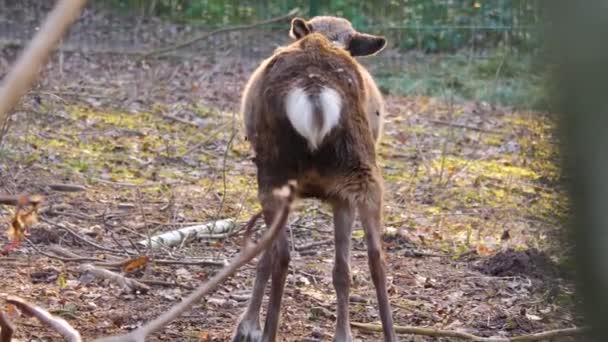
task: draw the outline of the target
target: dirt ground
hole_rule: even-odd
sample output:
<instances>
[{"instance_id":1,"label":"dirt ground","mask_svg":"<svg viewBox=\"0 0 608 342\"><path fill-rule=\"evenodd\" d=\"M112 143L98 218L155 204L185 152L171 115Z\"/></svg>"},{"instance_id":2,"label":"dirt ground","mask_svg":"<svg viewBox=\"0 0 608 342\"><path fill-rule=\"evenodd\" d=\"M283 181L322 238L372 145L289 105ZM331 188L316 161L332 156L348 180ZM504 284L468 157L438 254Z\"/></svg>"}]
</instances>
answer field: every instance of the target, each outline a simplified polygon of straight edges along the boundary
<instances>
[{"instance_id":1,"label":"dirt ground","mask_svg":"<svg viewBox=\"0 0 608 342\"><path fill-rule=\"evenodd\" d=\"M191 260L228 260L238 252L241 240L240 228L259 207L256 201L255 171L237 112L241 89L257 61L230 56L220 59L144 59L114 54L67 53L55 56L44 72L44 79L25 98L14 115L0 149L0 194L43 193L47 199L27 242L0 259L0 296L17 294L66 319L88 338L128 331L164 312L217 270L218 266L184 265ZM396 324L459 330L483 336L509 336L583 325L574 308L578 300L568 268L569 246L564 244L563 227L570 209L560 179L554 124L549 114L500 108L484 103L451 103L450 99L389 97L385 133L378 152L386 183L385 234L391 298ZM335 299L331 279L333 252L331 217L327 207L315 201L302 201L289 219L292 260L283 306L280 334L284 341L328 341L332 339ZM225 238L188 241L176 248L155 250L145 267L127 274L132 278L154 280L148 293L133 293L107 281L92 278L78 269L80 262L57 260L50 248L56 244L79 256L112 262L144 254L132 244L152 234L224 218L236 220L236 228ZM186 314L154 336L151 340L203 341L228 341L238 316L245 307L255 271L253 262ZM351 320L357 322L378 322L374 291L370 281L361 227L357 223L353 237ZM13 313L19 339L30 341L60 341L58 335L34 320ZM5 73L17 50L7 46L0 53L0 75ZM65 192L51 189L58 182L85 186L85 191ZM352 329L359 341L379 341L381 335ZM402 334L401 341L436 340ZM0 217L11 220L10 207L0 207ZM10 243L3 233L1 245Z\"/></svg>"}]
</instances>

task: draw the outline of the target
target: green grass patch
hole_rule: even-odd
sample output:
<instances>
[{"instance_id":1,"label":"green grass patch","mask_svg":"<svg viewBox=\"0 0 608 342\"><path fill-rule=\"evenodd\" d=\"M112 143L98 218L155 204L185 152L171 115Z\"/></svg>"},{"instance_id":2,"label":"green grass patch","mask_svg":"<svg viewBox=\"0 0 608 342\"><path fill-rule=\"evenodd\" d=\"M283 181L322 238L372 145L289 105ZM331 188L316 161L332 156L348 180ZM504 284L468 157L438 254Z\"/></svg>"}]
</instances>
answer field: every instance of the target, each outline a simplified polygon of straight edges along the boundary
<instances>
[{"instance_id":1,"label":"green grass patch","mask_svg":"<svg viewBox=\"0 0 608 342\"><path fill-rule=\"evenodd\" d=\"M392 93L400 95L440 97L446 100L452 99L457 102L470 101L481 101L523 109L544 109L548 107L548 96L544 84L544 67L538 64L536 59L531 55L521 53L507 52L500 49L485 53L484 57L472 56L467 51L456 54L440 54L434 55L415 53L404 55L403 60L394 66L383 65L374 69L374 74L380 86Z\"/></svg>"}]
</instances>

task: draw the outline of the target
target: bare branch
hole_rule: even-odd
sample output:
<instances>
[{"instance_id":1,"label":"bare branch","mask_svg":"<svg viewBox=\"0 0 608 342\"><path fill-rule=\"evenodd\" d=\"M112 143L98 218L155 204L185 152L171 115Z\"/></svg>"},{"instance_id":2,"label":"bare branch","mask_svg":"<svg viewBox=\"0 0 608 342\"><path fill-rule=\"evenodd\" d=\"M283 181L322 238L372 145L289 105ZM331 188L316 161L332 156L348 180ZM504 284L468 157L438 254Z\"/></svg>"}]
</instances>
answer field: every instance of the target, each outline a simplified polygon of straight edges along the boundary
<instances>
[{"instance_id":1,"label":"bare branch","mask_svg":"<svg viewBox=\"0 0 608 342\"><path fill-rule=\"evenodd\" d=\"M59 183L54 183L52 184L48 184L48 187L52 190L62 192L77 192L86 191L86 187L82 185L75 184Z\"/></svg>"},{"instance_id":2,"label":"bare branch","mask_svg":"<svg viewBox=\"0 0 608 342\"><path fill-rule=\"evenodd\" d=\"M59 317L55 317L45 310L27 302L19 297L11 296L7 296L6 302L14 305L24 313L30 316L34 316L36 318L42 323L48 326L65 338L68 342L81 342L82 340L80 334L65 320Z\"/></svg>"},{"instance_id":3,"label":"bare branch","mask_svg":"<svg viewBox=\"0 0 608 342\"><path fill-rule=\"evenodd\" d=\"M533 334L510 337L483 337L463 332L451 330L444 330L432 328L405 326L400 326L394 325L395 332L405 334L419 335L437 337L450 337L464 340L480 342L529 342L545 340L557 337L574 336L585 334L588 330L587 328L571 328L552 330ZM351 322L351 326L366 331L382 332L382 326L377 324L371 324Z\"/></svg>"},{"instance_id":4,"label":"bare branch","mask_svg":"<svg viewBox=\"0 0 608 342\"><path fill-rule=\"evenodd\" d=\"M334 243L334 239L332 238L333 239L329 239L318 241L312 242L308 244L297 246L296 245L294 249L299 252L304 251L328 244L330 244Z\"/></svg>"},{"instance_id":5,"label":"bare branch","mask_svg":"<svg viewBox=\"0 0 608 342\"><path fill-rule=\"evenodd\" d=\"M179 43L175 45L151 51L143 55L144 58L162 54L188 46L197 42L218 34L223 33L238 31L248 30L254 28L274 23L293 18L299 12L299 8L295 8L286 14L273 18L263 21L251 24L245 25L240 25L231 27L223 28L204 33Z\"/></svg>"},{"instance_id":6,"label":"bare branch","mask_svg":"<svg viewBox=\"0 0 608 342\"><path fill-rule=\"evenodd\" d=\"M148 335L159 330L163 327L186 311L203 297L214 289L222 282L231 276L242 266L247 263L263 251L267 249L277 236L281 228L285 225L294 196L295 183L290 183L290 187L285 187L282 193L276 195L284 199L278 214L275 218L272 224L262 237L257 244L248 243L244 245L240 254L226 267L219 271L216 275L200 286L186 298L163 314L159 317L130 333L125 335L118 336L99 339L97 342L143 342Z\"/></svg>"},{"instance_id":7,"label":"bare branch","mask_svg":"<svg viewBox=\"0 0 608 342\"><path fill-rule=\"evenodd\" d=\"M5 77L0 89L0 122L4 122L8 113L18 102L20 98L29 90L37 75L40 67L44 64L53 48L62 37L67 29L79 14L86 1L87 0L60 0L47 18L38 32L26 48L18 59L16 64Z\"/></svg>"},{"instance_id":8,"label":"bare branch","mask_svg":"<svg viewBox=\"0 0 608 342\"><path fill-rule=\"evenodd\" d=\"M0 312L0 342L11 342L13 333L15 329L13 324L12 323L4 313L1 309Z\"/></svg>"}]
</instances>

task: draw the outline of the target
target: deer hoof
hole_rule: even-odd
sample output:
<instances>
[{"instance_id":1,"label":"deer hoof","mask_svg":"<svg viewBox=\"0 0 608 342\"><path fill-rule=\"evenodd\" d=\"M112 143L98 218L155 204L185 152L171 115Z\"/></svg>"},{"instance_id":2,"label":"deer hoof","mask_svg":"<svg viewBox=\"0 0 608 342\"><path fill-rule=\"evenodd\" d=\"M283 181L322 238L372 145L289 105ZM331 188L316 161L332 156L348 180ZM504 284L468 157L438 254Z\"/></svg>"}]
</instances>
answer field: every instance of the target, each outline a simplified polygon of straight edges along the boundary
<instances>
[{"instance_id":1,"label":"deer hoof","mask_svg":"<svg viewBox=\"0 0 608 342\"><path fill-rule=\"evenodd\" d=\"M262 339L262 332L259 326L256 326L252 324L248 324L247 322L241 322L237 327L233 337L232 342L260 342Z\"/></svg>"},{"instance_id":2,"label":"deer hoof","mask_svg":"<svg viewBox=\"0 0 608 342\"><path fill-rule=\"evenodd\" d=\"M339 327L336 331L333 341L336 342L351 342L353 341L352 334L347 325L346 328L340 329Z\"/></svg>"}]
</instances>

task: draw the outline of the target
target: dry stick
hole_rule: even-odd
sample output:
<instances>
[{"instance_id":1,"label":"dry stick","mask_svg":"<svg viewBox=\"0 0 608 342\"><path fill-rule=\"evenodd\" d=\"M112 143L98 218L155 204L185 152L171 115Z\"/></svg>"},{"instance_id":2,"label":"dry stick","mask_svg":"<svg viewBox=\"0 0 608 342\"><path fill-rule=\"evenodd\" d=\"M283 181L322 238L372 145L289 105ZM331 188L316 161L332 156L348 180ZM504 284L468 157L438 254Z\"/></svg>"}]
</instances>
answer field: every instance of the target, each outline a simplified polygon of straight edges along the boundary
<instances>
[{"instance_id":1,"label":"dry stick","mask_svg":"<svg viewBox=\"0 0 608 342\"><path fill-rule=\"evenodd\" d=\"M7 296L6 302L14 305L27 315L36 317L40 322L50 327L64 337L68 342L81 342L82 340L80 335L68 322L61 318L53 316L45 310L27 302L19 297L11 296Z\"/></svg>"},{"instance_id":2,"label":"dry stick","mask_svg":"<svg viewBox=\"0 0 608 342\"><path fill-rule=\"evenodd\" d=\"M451 122L447 121L439 120L428 120L429 122L440 125L444 125L458 128L467 129L480 132L498 134L504 134L504 132L501 132L496 130L486 129L469 125Z\"/></svg>"},{"instance_id":3,"label":"dry stick","mask_svg":"<svg viewBox=\"0 0 608 342\"><path fill-rule=\"evenodd\" d=\"M87 244L95 248L109 252L120 254L121 251L106 247L102 246L83 237L75 231L60 223L52 221L47 219L41 218L40 221L50 224L67 232L78 240Z\"/></svg>"},{"instance_id":4,"label":"dry stick","mask_svg":"<svg viewBox=\"0 0 608 342\"><path fill-rule=\"evenodd\" d=\"M11 342L13 333L15 329L13 324L12 323L4 313L1 309L0 312L0 342Z\"/></svg>"},{"instance_id":5,"label":"dry stick","mask_svg":"<svg viewBox=\"0 0 608 342\"><path fill-rule=\"evenodd\" d=\"M552 330L533 334L510 337L483 337L463 332L450 330L444 330L432 328L415 327L407 326L402 326L394 325L395 332L399 333L437 337L451 337L465 340L481 342L525 342L538 341L558 337L581 335L587 332L589 328L571 328ZM351 322L351 326L366 331L382 332L382 326L377 324L371 324Z\"/></svg>"},{"instance_id":6,"label":"dry stick","mask_svg":"<svg viewBox=\"0 0 608 342\"><path fill-rule=\"evenodd\" d=\"M213 266L217 267L228 266L227 262L223 261L205 260L191 260L185 259L187 260L151 260L152 263L159 265L177 265L200 266Z\"/></svg>"},{"instance_id":7,"label":"dry stick","mask_svg":"<svg viewBox=\"0 0 608 342\"><path fill-rule=\"evenodd\" d=\"M56 184L48 184L48 187L52 190L62 192L77 192L86 191L86 187L81 185L75 184L54 183Z\"/></svg>"},{"instance_id":8,"label":"dry stick","mask_svg":"<svg viewBox=\"0 0 608 342\"><path fill-rule=\"evenodd\" d=\"M250 29L278 22L289 19L293 17L299 12L299 8L295 8L288 12L287 14L256 23L244 25L241 25L214 30L210 32L205 33L184 41L175 45L151 51L143 55L144 58L165 53L171 51L179 49L188 46L201 40L203 40L217 34Z\"/></svg>"},{"instance_id":9,"label":"dry stick","mask_svg":"<svg viewBox=\"0 0 608 342\"><path fill-rule=\"evenodd\" d=\"M299 246L295 246L295 250L298 251L303 251L317 247L324 245L333 243L334 241L334 239L325 239L327 240L317 241Z\"/></svg>"},{"instance_id":10,"label":"dry stick","mask_svg":"<svg viewBox=\"0 0 608 342\"><path fill-rule=\"evenodd\" d=\"M84 257L74 258L55 255L47 253L39 249L32 241L25 237L25 241L29 243L32 248L37 252L49 258L59 260L63 262L81 262L102 261L100 259Z\"/></svg>"},{"instance_id":11,"label":"dry stick","mask_svg":"<svg viewBox=\"0 0 608 342\"><path fill-rule=\"evenodd\" d=\"M26 238L25 241L29 243L35 251L47 257L65 262L93 262L97 266L116 268L120 268L130 261L131 259L120 260L115 262L109 262L98 258L88 257L82 257L76 254L69 252L58 246L50 246L53 252L60 255L56 255L47 253L41 250L30 240ZM195 259L187 260L165 260L161 259L157 260L154 259L149 262L159 265L178 265L201 266L210 266L219 267L226 266L227 262L208 260L199 260Z\"/></svg>"},{"instance_id":12,"label":"dry stick","mask_svg":"<svg viewBox=\"0 0 608 342\"><path fill-rule=\"evenodd\" d=\"M234 274L239 268L247 263L263 251L266 250L275 239L286 222L294 196L294 184L289 187L284 187L281 196L284 199L276 216L271 226L262 237L257 244L247 243L239 255L226 267L221 270L212 278L200 286L190 295L161 316L128 334L119 336L104 338L95 341L99 342L143 342L148 335L157 331L189 309L192 305L199 301L203 296L210 292L222 282L226 279Z\"/></svg>"},{"instance_id":13,"label":"dry stick","mask_svg":"<svg viewBox=\"0 0 608 342\"><path fill-rule=\"evenodd\" d=\"M0 195L0 204L6 205L17 206L18 204L25 205L39 205L44 199L40 196L36 196L18 195L12 196L14 195Z\"/></svg>"},{"instance_id":14,"label":"dry stick","mask_svg":"<svg viewBox=\"0 0 608 342\"><path fill-rule=\"evenodd\" d=\"M79 267L79 271L83 272L87 272L97 277L110 280L116 283L122 288L126 288L132 290L133 292L138 291L142 293L146 293L150 290L149 286L138 281L134 279L126 277L122 275L109 270L97 267L91 264L84 264Z\"/></svg>"},{"instance_id":15,"label":"dry stick","mask_svg":"<svg viewBox=\"0 0 608 342\"><path fill-rule=\"evenodd\" d=\"M8 113L18 102L20 98L29 90L37 75L40 68L45 62L54 47L62 37L67 29L79 14L86 1L84 0L61 0L57 4L47 18L33 39L20 56L14 66L5 77L0 88L0 122L4 122Z\"/></svg>"}]
</instances>

